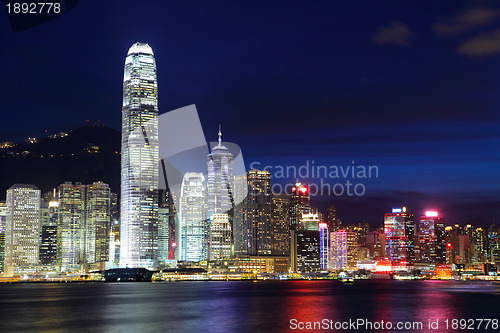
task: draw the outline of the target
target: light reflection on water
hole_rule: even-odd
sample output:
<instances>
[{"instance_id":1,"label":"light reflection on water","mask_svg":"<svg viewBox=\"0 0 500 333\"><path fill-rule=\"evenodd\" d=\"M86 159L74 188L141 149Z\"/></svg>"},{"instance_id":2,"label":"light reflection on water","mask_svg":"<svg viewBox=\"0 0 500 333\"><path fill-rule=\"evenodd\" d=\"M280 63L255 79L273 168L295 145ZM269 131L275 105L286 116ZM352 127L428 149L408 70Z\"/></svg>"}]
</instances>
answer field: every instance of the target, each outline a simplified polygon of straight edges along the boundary
<instances>
[{"instance_id":1,"label":"light reflection on water","mask_svg":"<svg viewBox=\"0 0 500 333\"><path fill-rule=\"evenodd\" d=\"M193 282L171 283L102 283L62 284L0 284L0 332L175 332L290 332L290 320L294 318L302 322L327 320L346 321L360 318L370 321L401 322L422 321L424 329L418 332L431 332L428 328L429 319L443 323L445 319L478 318L498 318L498 306L500 302L498 287L490 284L461 284L439 281L357 281L353 284L343 284L337 281L269 281L263 282ZM437 332L447 332L443 325Z\"/></svg>"}]
</instances>

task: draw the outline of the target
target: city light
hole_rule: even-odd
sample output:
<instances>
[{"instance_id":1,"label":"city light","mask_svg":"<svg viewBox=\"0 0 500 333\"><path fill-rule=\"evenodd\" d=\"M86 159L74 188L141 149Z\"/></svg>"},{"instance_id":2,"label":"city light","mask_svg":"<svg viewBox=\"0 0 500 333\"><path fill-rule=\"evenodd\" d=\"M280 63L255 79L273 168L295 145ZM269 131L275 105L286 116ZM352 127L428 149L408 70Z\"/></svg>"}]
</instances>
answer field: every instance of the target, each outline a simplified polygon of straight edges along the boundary
<instances>
[{"instance_id":1,"label":"city light","mask_svg":"<svg viewBox=\"0 0 500 333\"><path fill-rule=\"evenodd\" d=\"M438 212L436 211L426 211L425 214L426 217L436 217L438 216Z\"/></svg>"}]
</instances>

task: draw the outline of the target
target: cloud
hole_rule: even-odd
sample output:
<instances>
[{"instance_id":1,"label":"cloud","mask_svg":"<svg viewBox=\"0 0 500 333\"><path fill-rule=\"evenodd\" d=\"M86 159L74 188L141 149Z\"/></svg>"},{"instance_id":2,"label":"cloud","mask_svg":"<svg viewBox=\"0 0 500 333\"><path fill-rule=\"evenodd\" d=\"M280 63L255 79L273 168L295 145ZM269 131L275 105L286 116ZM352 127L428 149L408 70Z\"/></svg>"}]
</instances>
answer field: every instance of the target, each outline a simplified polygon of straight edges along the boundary
<instances>
[{"instance_id":1,"label":"cloud","mask_svg":"<svg viewBox=\"0 0 500 333\"><path fill-rule=\"evenodd\" d=\"M482 33L477 36L465 41L457 47L457 51L461 54L476 58L496 55L500 54L500 30L490 31L491 32Z\"/></svg>"},{"instance_id":2,"label":"cloud","mask_svg":"<svg viewBox=\"0 0 500 333\"><path fill-rule=\"evenodd\" d=\"M445 36L455 35L489 25L491 24L500 17L500 9L493 9L477 7L475 8L471 8L460 14L454 17L442 19L441 21L434 24L433 27L435 32L440 35Z\"/></svg>"},{"instance_id":3,"label":"cloud","mask_svg":"<svg viewBox=\"0 0 500 333\"><path fill-rule=\"evenodd\" d=\"M377 44L381 45L386 44L393 44L407 46L411 45L411 39L413 38L414 34L406 25L400 22L392 22L390 26L386 27L379 28L376 34L373 38L372 41Z\"/></svg>"}]
</instances>

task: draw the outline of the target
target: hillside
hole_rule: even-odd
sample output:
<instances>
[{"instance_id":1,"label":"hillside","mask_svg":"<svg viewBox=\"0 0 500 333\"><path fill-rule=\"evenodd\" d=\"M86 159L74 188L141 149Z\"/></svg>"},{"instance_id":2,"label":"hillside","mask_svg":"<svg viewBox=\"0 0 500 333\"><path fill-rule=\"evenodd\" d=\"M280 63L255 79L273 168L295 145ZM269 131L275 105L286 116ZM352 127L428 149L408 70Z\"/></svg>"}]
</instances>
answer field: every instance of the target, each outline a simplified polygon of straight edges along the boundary
<instances>
[{"instance_id":1,"label":"hillside","mask_svg":"<svg viewBox=\"0 0 500 333\"><path fill-rule=\"evenodd\" d=\"M32 140L27 140L12 147L7 144L3 144L0 150L0 200L5 200L6 190L15 183L22 183L33 184L39 187L43 193L49 191L66 181L79 182L86 184L96 181L102 181L109 184L113 192L119 194L120 184L120 133L108 127L100 126L85 126L67 134L63 133L49 137Z\"/></svg>"}]
</instances>

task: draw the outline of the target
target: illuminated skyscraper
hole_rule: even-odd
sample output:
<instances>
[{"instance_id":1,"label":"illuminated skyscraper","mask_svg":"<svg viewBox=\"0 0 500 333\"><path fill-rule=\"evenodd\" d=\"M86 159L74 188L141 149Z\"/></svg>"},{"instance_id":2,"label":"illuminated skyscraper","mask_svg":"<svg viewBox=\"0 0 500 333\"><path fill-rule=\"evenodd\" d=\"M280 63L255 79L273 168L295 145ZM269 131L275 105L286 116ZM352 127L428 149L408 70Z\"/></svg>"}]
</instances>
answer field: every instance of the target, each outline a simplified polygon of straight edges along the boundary
<instances>
[{"instance_id":1,"label":"illuminated skyscraper","mask_svg":"<svg viewBox=\"0 0 500 333\"><path fill-rule=\"evenodd\" d=\"M219 126L218 140L218 144L211 149L211 153L207 157L207 216L209 223L209 232L210 236L209 247L209 260L227 259L232 255L226 251L232 251L232 230L231 226L233 221L233 205L234 201L233 196L234 183L233 172L233 155L229 151L222 143L222 134ZM226 243L227 231L229 231L229 247ZM226 216L228 225L226 227L226 222L222 215ZM217 214L217 220L213 217ZM214 221L218 225L213 225Z\"/></svg>"},{"instance_id":2,"label":"illuminated skyscraper","mask_svg":"<svg viewBox=\"0 0 500 333\"><path fill-rule=\"evenodd\" d=\"M214 214L232 213L233 203L233 186L234 182L233 175L233 155L229 151L222 143L222 134L219 127L219 132L218 145L212 148L211 152L207 157L207 209L208 213L207 216L210 220Z\"/></svg>"},{"instance_id":3,"label":"illuminated skyscraper","mask_svg":"<svg viewBox=\"0 0 500 333\"><path fill-rule=\"evenodd\" d=\"M235 208L234 233L235 255L270 255L272 246L271 204L271 176L269 171L251 170L247 172L247 182L248 194L241 204Z\"/></svg>"},{"instance_id":4,"label":"illuminated skyscraper","mask_svg":"<svg viewBox=\"0 0 500 333\"><path fill-rule=\"evenodd\" d=\"M7 190L7 199L6 203L7 209L5 229L5 276L12 276L18 274L17 269L23 267L37 265L39 262L39 244L40 222L40 214L41 192L36 186L31 185L15 184Z\"/></svg>"},{"instance_id":5,"label":"illuminated skyscraper","mask_svg":"<svg viewBox=\"0 0 500 333\"><path fill-rule=\"evenodd\" d=\"M410 269L414 266L415 260L414 246L415 236L413 214L407 213L405 207L401 208L392 209L392 213L385 214L384 221L384 228L386 247L386 256L390 259L395 270L406 270Z\"/></svg>"},{"instance_id":6,"label":"illuminated skyscraper","mask_svg":"<svg viewBox=\"0 0 500 333\"><path fill-rule=\"evenodd\" d=\"M271 218L272 230L272 250L271 248L272 255L290 255L290 223L289 204L290 200L288 195L284 194L272 194L271 198L272 206L272 214Z\"/></svg>"},{"instance_id":7,"label":"illuminated skyscraper","mask_svg":"<svg viewBox=\"0 0 500 333\"><path fill-rule=\"evenodd\" d=\"M499 228L494 224L492 224L488 230L488 261L496 265L500 265L500 228Z\"/></svg>"},{"instance_id":8,"label":"illuminated skyscraper","mask_svg":"<svg viewBox=\"0 0 500 333\"><path fill-rule=\"evenodd\" d=\"M328 226L327 224L322 222L323 223L319 223L319 230L320 236L319 234L320 248L320 266L321 270L327 270L329 265L329 235Z\"/></svg>"},{"instance_id":9,"label":"illuminated skyscraper","mask_svg":"<svg viewBox=\"0 0 500 333\"><path fill-rule=\"evenodd\" d=\"M155 59L151 47L144 43L136 43L129 49L125 62L123 90L121 168L120 267L133 267L156 268L157 264L158 236L158 192L159 183L158 170L159 152L158 129L158 98Z\"/></svg>"},{"instance_id":10,"label":"illuminated skyscraper","mask_svg":"<svg viewBox=\"0 0 500 333\"><path fill-rule=\"evenodd\" d=\"M420 262L424 263L439 264L445 264L445 230L444 219L438 215L438 212L432 211L427 211L425 215L419 218L419 226L418 235L420 251Z\"/></svg>"},{"instance_id":11,"label":"illuminated skyscraper","mask_svg":"<svg viewBox=\"0 0 500 333\"><path fill-rule=\"evenodd\" d=\"M212 260L218 261L230 259L231 255L232 239L231 228L228 214L221 214L215 213L212 217L210 225L209 246L209 260L214 261Z\"/></svg>"},{"instance_id":12,"label":"illuminated skyscraper","mask_svg":"<svg viewBox=\"0 0 500 333\"><path fill-rule=\"evenodd\" d=\"M205 178L202 173L187 172L184 176L181 189L179 220L179 227L177 231L179 256L178 259L184 261L201 261L207 259L208 230L208 222L206 216L206 189Z\"/></svg>"},{"instance_id":13,"label":"illuminated skyscraper","mask_svg":"<svg viewBox=\"0 0 500 333\"><path fill-rule=\"evenodd\" d=\"M471 239L472 239L471 244L474 250L473 261L478 263L487 262L487 233L485 229L478 227L473 231Z\"/></svg>"},{"instance_id":14,"label":"illuminated skyscraper","mask_svg":"<svg viewBox=\"0 0 500 333\"><path fill-rule=\"evenodd\" d=\"M109 185L102 182L95 182L92 184L87 186L86 209L86 224L85 228L86 232L85 245L85 254L87 263L105 262L109 260L109 236L111 229L110 198L111 191Z\"/></svg>"},{"instance_id":15,"label":"illuminated skyscraper","mask_svg":"<svg viewBox=\"0 0 500 333\"><path fill-rule=\"evenodd\" d=\"M290 218L291 218L290 222L291 228L295 228L299 224L303 213L309 213L310 209L310 198L309 191L307 187L300 183L296 183L294 187L293 186L291 191L290 208Z\"/></svg>"},{"instance_id":16,"label":"illuminated skyscraper","mask_svg":"<svg viewBox=\"0 0 500 333\"><path fill-rule=\"evenodd\" d=\"M320 232L316 230L299 230L291 229L291 269L295 272L313 272L321 270L320 239Z\"/></svg>"},{"instance_id":17,"label":"illuminated skyscraper","mask_svg":"<svg viewBox=\"0 0 500 333\"><path fill-rule=\"evenodd\" d=\"M85 204L86 196L86 186L79 183L72 184L70 181L60 185L58 189L59 197L59 211L58 215L59 219L57 234L58 240L57 253L58 261L62 272L67 272L78 271L85 260L85 220L86 208Z\"/></svg>"},{"instance_id":18,"label":"illuminated skyscraper","mask_svg":"<svg viewBox=\"0 0 500 333\"><path fill-rule=\"evenodd\" d=\"M356 268L357 254L357 237L356 232L342 229L334 232L330 232L330 248L329 265L330 269L335 270L353 270Z\"/></svg>"}]
</instances>

